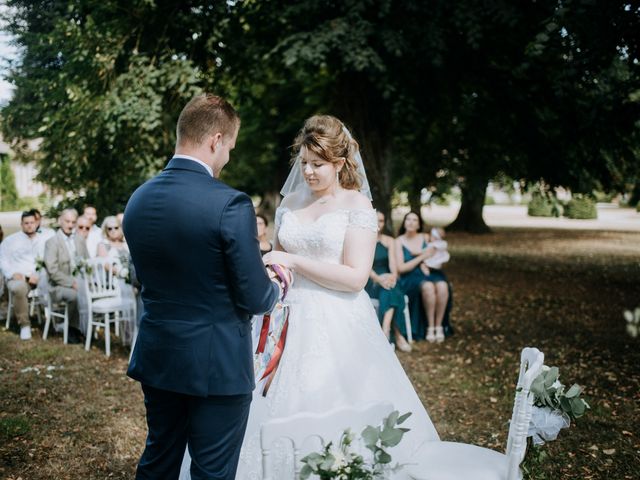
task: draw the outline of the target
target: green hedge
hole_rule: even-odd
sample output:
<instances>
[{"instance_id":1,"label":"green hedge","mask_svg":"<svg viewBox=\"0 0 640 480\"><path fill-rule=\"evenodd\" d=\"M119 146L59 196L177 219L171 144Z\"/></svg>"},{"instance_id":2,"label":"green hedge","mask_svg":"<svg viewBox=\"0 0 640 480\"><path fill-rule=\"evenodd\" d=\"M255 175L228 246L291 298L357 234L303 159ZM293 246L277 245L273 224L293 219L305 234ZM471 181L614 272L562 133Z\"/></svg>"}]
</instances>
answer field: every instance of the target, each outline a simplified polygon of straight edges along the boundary
<instances>
[{"instance_id":1,"label":"green hedge","mask_svg":"<svg viewBox=\"0 0 640 480\"><path fill-rule=\"evenodd\" d=\"M560 216L562 207L555 199L548 196L537 193L534 193L531 200L528 205L528 215L535 217L556 217Z\"/></svg>"},{"instance_id":2,"label":"green hedge","mask_svg":"<svg viewBox=\"0 0 640 480\"><path fill-rule=\"evenodd\" d=\"M567 203L564 214L567 218L576 219L597 219L596 201L591 198L583 195L577 194Z\"/></svg>"}]
</instances>

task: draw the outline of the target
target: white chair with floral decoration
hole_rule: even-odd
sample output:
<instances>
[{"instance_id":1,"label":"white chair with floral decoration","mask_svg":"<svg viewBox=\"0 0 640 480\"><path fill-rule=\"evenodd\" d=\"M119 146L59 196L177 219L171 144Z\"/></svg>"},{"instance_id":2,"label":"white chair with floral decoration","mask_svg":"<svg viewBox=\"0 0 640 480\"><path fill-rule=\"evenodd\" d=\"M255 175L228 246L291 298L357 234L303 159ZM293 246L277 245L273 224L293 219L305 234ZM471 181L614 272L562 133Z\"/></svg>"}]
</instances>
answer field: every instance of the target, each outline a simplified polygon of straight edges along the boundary
<instances>
[{"instance_id":1,"label":"white chair with floral decoration","mask_svg":"<svg viewBox=\"0 0 640 480\"><path fill-rule=\"evenodd\" d=\"M104 258L97 258L89 261L86 271L82 274L88 305L88 318L86 335L85 350L90 350L93 328L103 327L104 329L106 355L110 357L111 324L115 326L116 336L119 332L118 323L129 320L124 314L130 310L131 306L123 304L119 281L112 268L105 268Z\"/></svg>"},{"instance_id":2,"label":"white chair with floral decoration","mask_svg":"<svg viewBox=\"0 0 640 480\"><path fill-rule=\"evenodd\" d=\"M415 455L417 465L407 467L410 479L417 480L515 480L522 478L519 466L525 456L527 435L532 412L533 396L530 392L531 384L542 370L544 356L537 348L524 348L521 354L521 363L512 416L509 429L506 453L503 454L493 450L469 444L450 442L428 442Z\"/></svg>"},{"instance_id":3,"label":"white chair with floral decoration","mask_svg":"<svg viewBox=\"0 0 640 480\"><path fill-rule=\"evenodd\" d=\"M293 447L294 463L295 472L291 480L300 478L300 462L303 456L302 448L306 441L314 438L319 441L339 438L345 429L349 428L354 432L358 433L368 425L377 425L394 410L393 405L389 403L373 403L362 408L348 407L339 408L323 413L300 413L285 418L277 419L266 422L261 426L260 435L260 442L262 454L262 480L276 480L272 473L271 466L271 458L272 444L279 439L289 440ZM279 477L277 480L286 480Z\"/></svg>"}]
</instances>

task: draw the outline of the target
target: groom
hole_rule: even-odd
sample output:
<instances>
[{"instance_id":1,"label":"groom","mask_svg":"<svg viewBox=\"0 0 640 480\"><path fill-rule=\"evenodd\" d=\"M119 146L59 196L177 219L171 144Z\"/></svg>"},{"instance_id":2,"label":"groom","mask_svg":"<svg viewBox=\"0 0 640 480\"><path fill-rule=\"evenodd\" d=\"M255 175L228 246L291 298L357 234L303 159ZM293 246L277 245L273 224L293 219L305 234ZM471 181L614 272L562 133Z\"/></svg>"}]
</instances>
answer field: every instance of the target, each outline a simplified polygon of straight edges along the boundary
<instances>
[{"instance_id":1,"label":"groom","mask_svg":"<svg viewBox=\"0 0 640 480\"><path fill-rule=\"evenodd\" d=\"M254 386L250 316L271 310L278 298L280 286L269 279L260 257L254 209L249 196L233 189L217 179L235 145L240 123L238 115L231 105L221 97L208 94L195 97L183 108L178 121L175 154L163 172L137 189L129 200L124 217L124 229L137 275L142 285L143 314L136 343L128 371L129 376L141 382L147 414L148 437L137 471L136 479L177 479L186 445L191 453L191 480L210 479L234 480Z\"/></svg>"}]
</instances>

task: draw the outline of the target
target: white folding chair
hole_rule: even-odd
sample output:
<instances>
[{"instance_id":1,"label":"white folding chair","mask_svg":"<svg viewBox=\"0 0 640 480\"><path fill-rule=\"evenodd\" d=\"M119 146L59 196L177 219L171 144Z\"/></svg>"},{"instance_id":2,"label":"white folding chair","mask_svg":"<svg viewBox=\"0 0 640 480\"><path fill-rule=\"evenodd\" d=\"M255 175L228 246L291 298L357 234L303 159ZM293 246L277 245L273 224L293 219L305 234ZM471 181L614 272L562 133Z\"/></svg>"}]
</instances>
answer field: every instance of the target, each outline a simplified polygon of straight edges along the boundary
<instances>
[{"instance_id":1,"label":"white folding chair","mask_svg":"<svg viewBox=\"0 0 640 480\"><path fill-rule=\"evenodd\" d=\"M113 273L113 269L107 269L104 264L105 258L94 258L88 264L88 271L82 274L88 305L88 320L85 346L85 350L90 351L93 327L104 327L106 357L110 355L111 323L115 325L115 334L119 335L119 323L125 319L119 314L124 310L117 277Z\"/></svg>"},{"instance_id":2,"label":"white folding chair","mask_svg":"<svg viewBox=\"0 0 640 480\"><path fill-rule=\"evenodd\" d=\"M533 396L529 394L532 382L541 372L545 356L536 348L524 348L521 354L520 371L516 390L513 410L509 429L506 453L503 454L493 450L473 445L453 442L429 442L419 449L414 456L419 465L408 467L409 477L415 480L458 480L463 479L486 480L516 480L522 478L519 466L525 456L527 434L532 412Z\"/></svg>"},{"instance_id":3,"label":"white folding chair","mask_svg":"<svg viewBox=\"0 0 640 480\"><path fill-rule=\"evenodd\" d=\"M293 447L294 463L294 479L298 479L300 472L300 460L304 457L301 449L306 440L313 438L327 441L338 440L343 431L348 428L358 434L368 425L376 426L393 411L393 406L389 403L374 403L361 408L347 407L339 408L323 413L300 413L284 418L272 420L262 424L260 432L260 440L262 455L262 480L274 480L271 468L271 446L274 441L284 438L290 441Z\"/></svg>"},{"instance_id":4,"label":"white folding chair","mask_svg":"<svg viewBox=\"0 0 640 480\"><path fill-rule=\"evenodd\" d=\"M29 291L27 296L28 302L28 310L29 318L35 314L37 315L39 323L41 323L41 315L40 310L38 307L39 293L37 288L36 288ZM11 290L7 288L8 294L8 301L7 316L5 325L5 329L9 329L12 312L14 307L13 302L13 294Z\"/></svg>"},{"instance_id":5,"label":"white folding chair","mask_svg":"<svg viewBox=\"0 0 640 480\"><path fill-rule=\"evenodd\" d=\"M45 311L45 325L43 331L43 340L47 339L50 326L53 323L55 331L56 319L62 319L63 335L63 343L68 344L69 318L69 308L68 303L64 302L54 303L51 298L50 294L46 294L44 299L45 305L44 309Z\"/></svg>"}]
</instances>

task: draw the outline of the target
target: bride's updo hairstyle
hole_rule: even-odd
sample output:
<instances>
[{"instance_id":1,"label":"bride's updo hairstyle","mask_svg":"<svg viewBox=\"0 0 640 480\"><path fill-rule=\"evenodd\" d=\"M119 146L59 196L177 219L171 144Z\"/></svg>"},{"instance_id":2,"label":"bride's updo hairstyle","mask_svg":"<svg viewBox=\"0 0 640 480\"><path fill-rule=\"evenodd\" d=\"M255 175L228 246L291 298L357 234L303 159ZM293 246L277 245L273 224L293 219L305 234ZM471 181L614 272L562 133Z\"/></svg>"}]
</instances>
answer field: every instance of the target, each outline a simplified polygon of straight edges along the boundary
<instances>
[{"instance_id":1,"label":"bride's updo hairstyle","mask_svg":"<svg viewBox=\"0 0 640 480\"><path fill-rule=\"evenodd\" d=\"M297 158L303 146L328 162L335 164L344 159L344 164L339 173L339 183L342 188L359 191L363 184L357 172L357 164L355 158L359 145L348 133L343 123L335 117L328 115L316 115L307 119L294 141L292 162Z\"/></svg>"}]
</instances>

